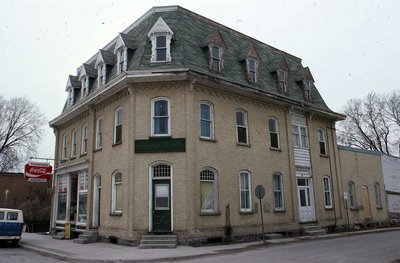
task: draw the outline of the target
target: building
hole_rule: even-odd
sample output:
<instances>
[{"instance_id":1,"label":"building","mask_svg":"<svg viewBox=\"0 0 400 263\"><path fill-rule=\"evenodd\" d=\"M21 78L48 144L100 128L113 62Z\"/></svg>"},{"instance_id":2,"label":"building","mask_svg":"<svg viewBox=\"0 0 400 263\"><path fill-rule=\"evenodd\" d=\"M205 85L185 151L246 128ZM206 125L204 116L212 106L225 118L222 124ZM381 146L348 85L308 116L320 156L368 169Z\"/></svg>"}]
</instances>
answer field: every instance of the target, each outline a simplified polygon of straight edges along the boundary
<instances>
[{"instance_id":1,"label":"building","mask_svg":"<svg viewBox=\"0 0 400 263\"><path fill-rule=\"evenodd\" d=\"M103 239L112 238L120 243L137 244L142 235L149 233L175 233L183 244L222 238L244 239L257 236L261 232L260 213L264 213L267 232L297 231L302 226L311 223L325 227L331 225L346 224L342 179L340 174L339 153L336 142L335 123L346 117L329 109L316 88L310 69L302 65L301 59L178 6L153 7L78 68L76 76L68 76L66 88L68 96L63 112L49 123L56 133L56 157L54 186L55 190L52 219L52 228L62 230L66 222L71 222L73 231L96 229ZM256 185L263 185L267 191L260 207L254 192Z\"/></svg>"},{"instance_id":2,"label":"building","mask_svg":"<svg viewBox=\"0 0 400 263\"><path fill-rule=\"evenodd\" d=\"M385 187L387 206L389 217L394 222L400 223L400 158L383 154L381 156L382 163L383 175Z\"/></svg>"}]
</instances>

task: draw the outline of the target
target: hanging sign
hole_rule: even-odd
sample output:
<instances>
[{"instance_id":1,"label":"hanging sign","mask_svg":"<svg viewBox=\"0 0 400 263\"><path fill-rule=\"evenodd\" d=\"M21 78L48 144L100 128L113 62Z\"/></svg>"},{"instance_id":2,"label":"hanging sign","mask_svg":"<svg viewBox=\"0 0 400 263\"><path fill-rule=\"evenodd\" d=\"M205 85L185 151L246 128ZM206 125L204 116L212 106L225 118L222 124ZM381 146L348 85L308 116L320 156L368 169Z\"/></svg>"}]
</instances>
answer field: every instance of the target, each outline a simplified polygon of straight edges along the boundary
<instances>
[{"instance_id":1,"label":"hanging sign","mask_svg":"<svg viewBox=\"0 0 400 263\"><path fill-rule=\"evenodd\" d=\"M31 182L47 182L52 174L52 166L48 163L43 163L31 162L25 165L25 176L24 174L25 179Z\"/></svg>"}]
</instances>

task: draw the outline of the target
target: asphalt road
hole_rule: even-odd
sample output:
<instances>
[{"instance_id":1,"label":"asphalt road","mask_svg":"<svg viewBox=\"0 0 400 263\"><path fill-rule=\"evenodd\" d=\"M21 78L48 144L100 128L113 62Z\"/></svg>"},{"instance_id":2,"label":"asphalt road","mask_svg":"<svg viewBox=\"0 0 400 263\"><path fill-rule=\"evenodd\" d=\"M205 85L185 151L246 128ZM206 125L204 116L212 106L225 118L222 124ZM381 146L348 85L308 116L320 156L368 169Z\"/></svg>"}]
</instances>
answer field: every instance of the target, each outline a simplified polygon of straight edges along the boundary
<instances>
[{"instance_id":1,"label":"asphalt road","mask_svg":"<svg viewBox=\"0 0 400 263\"><path fill-rule=\"evenodd\" d=\"M285 263L298 262L302 263L319 262L327 263L350 262L374 263L393 262L400 258L400 231L375 233L323 240L304 241L280 245L276 245L258 248L226 254L196 258L178 262L190 262L213 263L218 262L241 263L259 262L265 263L272 262L276 263L285 262Z\"/></svg>"},{"instance_id":2,"label":"asphalt road","mask_svg":"<svg viewBox=\"0 0 400 263\"><path fill-rule=\"evenodd\" d=\"M62 261L37 254L37 253L25 250L22 249L18 247L14 247L10 245L5 244L1 244L0 247L0 262L3 263L53 263L64 262L66 261Z\"/></svg>"}]
</instances>

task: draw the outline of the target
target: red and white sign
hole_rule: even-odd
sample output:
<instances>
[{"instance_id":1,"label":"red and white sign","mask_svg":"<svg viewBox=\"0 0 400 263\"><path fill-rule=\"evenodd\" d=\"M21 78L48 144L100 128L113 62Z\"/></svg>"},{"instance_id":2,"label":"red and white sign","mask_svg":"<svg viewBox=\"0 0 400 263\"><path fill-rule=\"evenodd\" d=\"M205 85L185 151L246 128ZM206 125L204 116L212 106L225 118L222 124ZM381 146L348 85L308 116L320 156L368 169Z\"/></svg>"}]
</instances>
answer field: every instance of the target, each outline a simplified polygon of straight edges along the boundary
<instances>
[{"instance_id":1,"label":"red and white sign","mask_svg":"<svg viewBox=\"0 0 400 263\"><path fill-rule=\"evenodd\" d=\"M32 162L25 165L25 179L31 182L47 182L52 174L52 166L48 163L32 163Z\"/></svg>"}]
</instances>

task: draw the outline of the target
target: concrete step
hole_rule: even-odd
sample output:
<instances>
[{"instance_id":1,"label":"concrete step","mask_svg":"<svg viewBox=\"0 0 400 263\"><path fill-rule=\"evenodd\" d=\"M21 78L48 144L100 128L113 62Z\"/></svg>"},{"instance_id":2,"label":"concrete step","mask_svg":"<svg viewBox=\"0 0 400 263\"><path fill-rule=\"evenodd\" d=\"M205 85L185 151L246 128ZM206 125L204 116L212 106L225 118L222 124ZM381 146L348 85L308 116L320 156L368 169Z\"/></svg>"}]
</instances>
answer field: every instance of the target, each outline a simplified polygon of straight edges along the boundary
<instances>
[{"instance_id":1,"label":"concrete step","mask_svg":"<svg viewBox=\"0 0 400 263\"><path fill-rule=\"evenodd\" d=\"M306 235L313 236L322 235L326 234L326 230L317 225L308 225L310 226L306 226L302 227L302 233Z\"/></svg>"},{"instance_id":2,"label":"concrete step","mask_svg":"<svg viewBox=\"0 0 400 263\"><path fill-rule=\"evenodd\" d=\"M96 230L88 230L79 235L78 239L74 239L74 243L82 244L93 243L98 241L98 231Z\"/></svg>"},{"instance_id":3,"label":"concrete step","mask_svg":"<svg viewBox=\"0 0 400 263\"><path fill-rule=\"evenodd\" d=\"M177 243L176 240L141 240L140 244L175 244Z\"/></svg>"},{"instance_id":4,"label":"concrete step","mask_svg":"<svg viewBox=\"0 0 400 263\"><path fill-rule=\"evenodd\" d=\"M162 244L157 245L153 244L140 244L139 247L141 249L170 249L175 248L178 246L175 244L164 244L160 245Z\"/></svg>"},{"instance_id":5,"label":"concrete step","mask_svg":"<svg viewBox=\"0 0 400 263\"><path fill-rule=\"evenodd\" d=\"M178 239L177 235L143 235L139 245L139 248L145 249L164 248L176 248L178 243Z\"/></svg>"}]
</instances>

